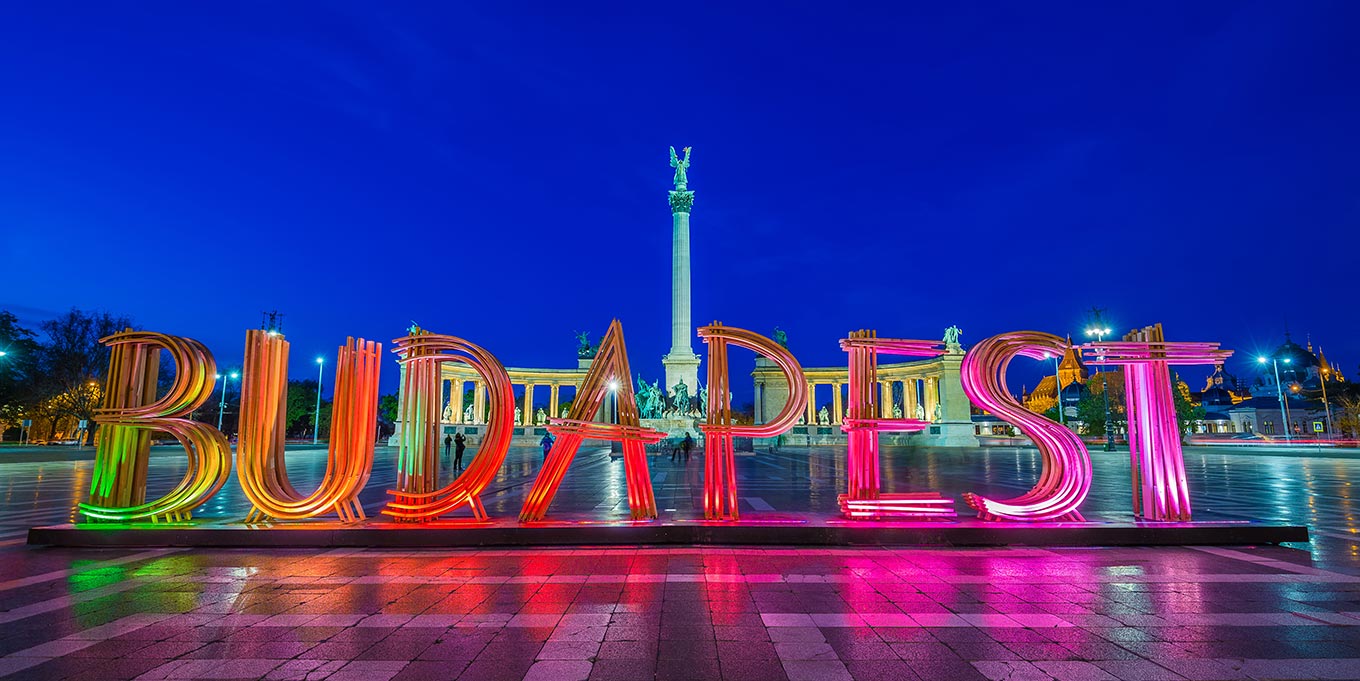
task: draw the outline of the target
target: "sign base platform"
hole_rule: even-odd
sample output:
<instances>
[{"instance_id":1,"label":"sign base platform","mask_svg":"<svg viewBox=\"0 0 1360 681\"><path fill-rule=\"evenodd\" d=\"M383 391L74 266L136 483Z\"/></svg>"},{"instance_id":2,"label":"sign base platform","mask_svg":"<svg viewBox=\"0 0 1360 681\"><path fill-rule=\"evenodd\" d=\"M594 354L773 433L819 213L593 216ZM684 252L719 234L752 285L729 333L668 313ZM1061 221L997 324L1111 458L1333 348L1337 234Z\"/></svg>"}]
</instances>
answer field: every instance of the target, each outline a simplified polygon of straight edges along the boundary
<instances>
[{"instance_id":1,"label":"sign base platform","mask_svg":"<svg viewBox=\"0 0 1360 681\"><path fill-rule=\"evenodd\" d=\"M381 519L350 524L320 520L250 524L235 520L196 520L183 523L83 523L31 528L28 535L28 544L67 547L193 547L326 548L344 547L445 548L532 546L677 545L902 546L1132 546L1277 544L1309 541L1308 527L1243 521L1141 522L1099 522L1001 523L976 520L890 521L859 520L779 514L751 514L734 523L699 520L636 521L618 520L554 520L522 524L512 518L483 521L454 518L425 523L397 523Z\"/></svg>"}]
</instances>

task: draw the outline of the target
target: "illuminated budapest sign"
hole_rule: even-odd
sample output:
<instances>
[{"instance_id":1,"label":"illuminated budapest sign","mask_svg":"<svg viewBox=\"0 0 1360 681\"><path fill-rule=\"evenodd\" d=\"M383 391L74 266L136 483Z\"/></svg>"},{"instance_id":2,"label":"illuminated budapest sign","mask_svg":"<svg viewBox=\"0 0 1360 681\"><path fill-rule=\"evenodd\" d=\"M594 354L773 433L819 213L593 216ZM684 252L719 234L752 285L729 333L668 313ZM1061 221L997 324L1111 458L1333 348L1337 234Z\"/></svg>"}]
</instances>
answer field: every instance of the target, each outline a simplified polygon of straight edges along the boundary
<instances>
[{"instance_id":1,"label":"illuminated budapest sign","mask_svg":"<svg viewBox=\"0 0 1360 681\"><path fill-rule=\"evenodd\" d=\"M186 418L213 394L216 369L211 353L197 341L158 333L126 331L103 339L112 351L103 407L94 419L102 426L89 502L79 505L80 514L93 521L160 522L185 520L228 482L232 468L230 443L218 429ZM461 338L417 330L393 342L402 368L397 480L382 514L400 522L428 522L465 508L477 519L488 519L480 497L503 464L514 432L514 395L505 367L490 351ZM252 507L246 521L303 520L333 513L347 523L366 518L357 498L369 480L373 465L381 345L352 337L339 351L329 450L325 474L316 491L303 495L289 482L284 457L288 343L282 336L251 330L247 334L236 462L237 478ZM783 346L760 334L715 323L697 330L708 349L708 404L704 423L704 516L711 521L739 522L734 438L772 438L790 430L807 408L808 385L798 360ZM960 373L964 391L973 404L1013 424L1036 443L1043 465L1033 489L1013 499L994 499L969 492L963 498L982 520L1001 522L1082 520L1079 509L1090 488L1093 467L1083 442L1070 430L1023 407L1006 388L1006 368L1015 357L1038 359L1064 353L1067 343L1056 335L1016 331L986 339L967 352ZM1135 515L1147 520L1189 521L1191 513L1169 370L1171 364L1216 364L1232 354L1211 343L1167 343L1156 326L1119 340L1079 346L1089 364L1123 366L1126 385ZM621 441L630 514L638 522L658 517L645 448L666 435L641 425L621 323L612 322L565 418L550 419L549 431L558 436L522 506L521 523L543 521L583 439ZM953 516L953 500L934 491L884 492L880 489L878 433L923 431L929 422L911 418L879 418L878 356L887 355L926 358L944 354L942 342L883 338L863 330L840 341L849 362L849 414L841 428L848 434L847 489L839 500L843 515L857 519ZM479 451L467 469L446 485L437 485L442 363L462 363L476 372L489 392L489 424ZM732 415L728 353L731 346L753 351L778 366L789 386L788 401L775 417L762 425L737 425ZM145 501L150 435L156 430L174 435L190 459L185 477L162 498ZM167 350L175 365L174 382L164 396L156 397L159 351ZM612 387L618 392L618 423L593 422Z\"/></svg>"}]
</instances>

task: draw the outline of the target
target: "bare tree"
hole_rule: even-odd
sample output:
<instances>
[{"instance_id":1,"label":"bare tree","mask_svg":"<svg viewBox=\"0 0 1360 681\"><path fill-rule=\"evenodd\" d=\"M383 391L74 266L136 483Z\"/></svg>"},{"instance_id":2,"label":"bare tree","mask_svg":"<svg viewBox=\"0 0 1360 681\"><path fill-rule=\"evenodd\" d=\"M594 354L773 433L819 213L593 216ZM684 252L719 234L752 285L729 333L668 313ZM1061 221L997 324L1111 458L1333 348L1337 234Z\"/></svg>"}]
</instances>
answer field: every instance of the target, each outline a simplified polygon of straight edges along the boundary
<instances>
[{"instance_id":1,"label":"bare tree","mask_svg":"<svg viewBox=\"0 0 1360 681\"><path fill-rule=\"evenodd\" d=\"M101 338L131 327L131 320L124 316L115 316L105 312L87 312L73 308L65 314L40 324L47 341L42 347L41 380L43 396L52 401L55 418L68 417L76 421L93 419L94 412L100 405L100 390L107 373L109 350L99 342ZM94 429L90 428L86 436L92 439Z\"/></svg>"}]
</instances>

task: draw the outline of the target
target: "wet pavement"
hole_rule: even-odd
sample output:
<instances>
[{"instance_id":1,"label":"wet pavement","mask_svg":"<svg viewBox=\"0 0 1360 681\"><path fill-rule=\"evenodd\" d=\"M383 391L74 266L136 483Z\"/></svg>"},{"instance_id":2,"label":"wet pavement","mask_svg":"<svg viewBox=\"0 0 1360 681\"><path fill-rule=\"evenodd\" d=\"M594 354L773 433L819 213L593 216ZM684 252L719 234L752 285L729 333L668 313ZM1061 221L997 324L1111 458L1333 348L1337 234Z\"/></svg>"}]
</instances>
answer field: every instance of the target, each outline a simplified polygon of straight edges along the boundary
<instances>
[{"instance_id":1,"label":"wet pavement","mask_svg":"<svg viewBox=\"0 0 1360 681\"><path fill-rule=\"evenodd\" d=\"M1127 679L1360 678L1360 558L1350 489L1360 475L1360 459L1190 448L1185 456L1197 519L1247 519L1308 524L1315 541L1291 547L1038 549L840 548L649 548L478 550L75 550L26 547L22 539L28 526L66 522L89 488L90 461L16 461L7 447L0 460L0 674L7 678L548 679ZM1032 485L1039 461L1033 449L897 450L886 453L884 487L892 491L1019 493ZM738 459L743 512L832 512L844 479L844 450L798 448ZM601 450L583 450L565 481L552 512L610 518L627 514L621 462ZM651 471L659 506L678 516L699 516L702 457L655 459ZM1091 519L1129 520L1128 454L1093 452L1095 479L1084 513ZM537 449L515 450L484 500L492 516L514 516L542 458ZM370 515L380 508L393 475L391 450L378 450L376 471L362 499ZM323 452L290 450L289 472L300 490L316 483L324 465ZM184 473L184 458L169 451L152 457L149 494L167 489ZM239 518L248 508L234 478L198 515Z\"/></svg>"}]
</instances>

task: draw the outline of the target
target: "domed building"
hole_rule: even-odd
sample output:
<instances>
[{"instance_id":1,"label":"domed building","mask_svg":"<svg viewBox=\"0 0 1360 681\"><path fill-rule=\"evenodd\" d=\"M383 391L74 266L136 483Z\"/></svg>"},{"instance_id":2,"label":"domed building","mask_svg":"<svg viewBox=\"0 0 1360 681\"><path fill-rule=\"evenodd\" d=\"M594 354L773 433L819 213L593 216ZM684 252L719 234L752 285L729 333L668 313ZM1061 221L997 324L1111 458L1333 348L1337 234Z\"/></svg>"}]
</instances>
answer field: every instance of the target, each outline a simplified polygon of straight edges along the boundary
<instances>
[{"instance_id":1,"label":"domed building","mask_svg":"<svg viewBox=\"0 0 1360 681\"><path fill-rule=\"evenodd\" d=\"M1344 375L1329 364L1321 353L1315 354L1310 340L1305 347L1294 343L1286 331L1284 343L1257 363L1258 374L1251 388L1250 397L1237 403L1226 411L1236 433L1258 433L1265 436L1282 436L1287 432L1293 437L1324 437L1327 427L1327 409L1322 399L1324 379L1329 385L1346 381ZM1285 395L1283 411L1280 398L1281 392ZM1215 411L1205 402L1206 411Z\"/></svg>"},{"instance_id":2,"label":"domed building","mask_svg":"<svg viewBox=\"0 0 1360 681\"><path fill-rule=\"evenodd\" d=\"M1198 402L1205 410L1204 418L1196 422L1196 432L1214 434L1240 432L1228 412L1235 406L1249 399L1251 394L1236 377L1226 372L1222 364L1217 364L1214 373L1208 377L1205 388L1198 396Z\"/></svg>"}]
</instances>

